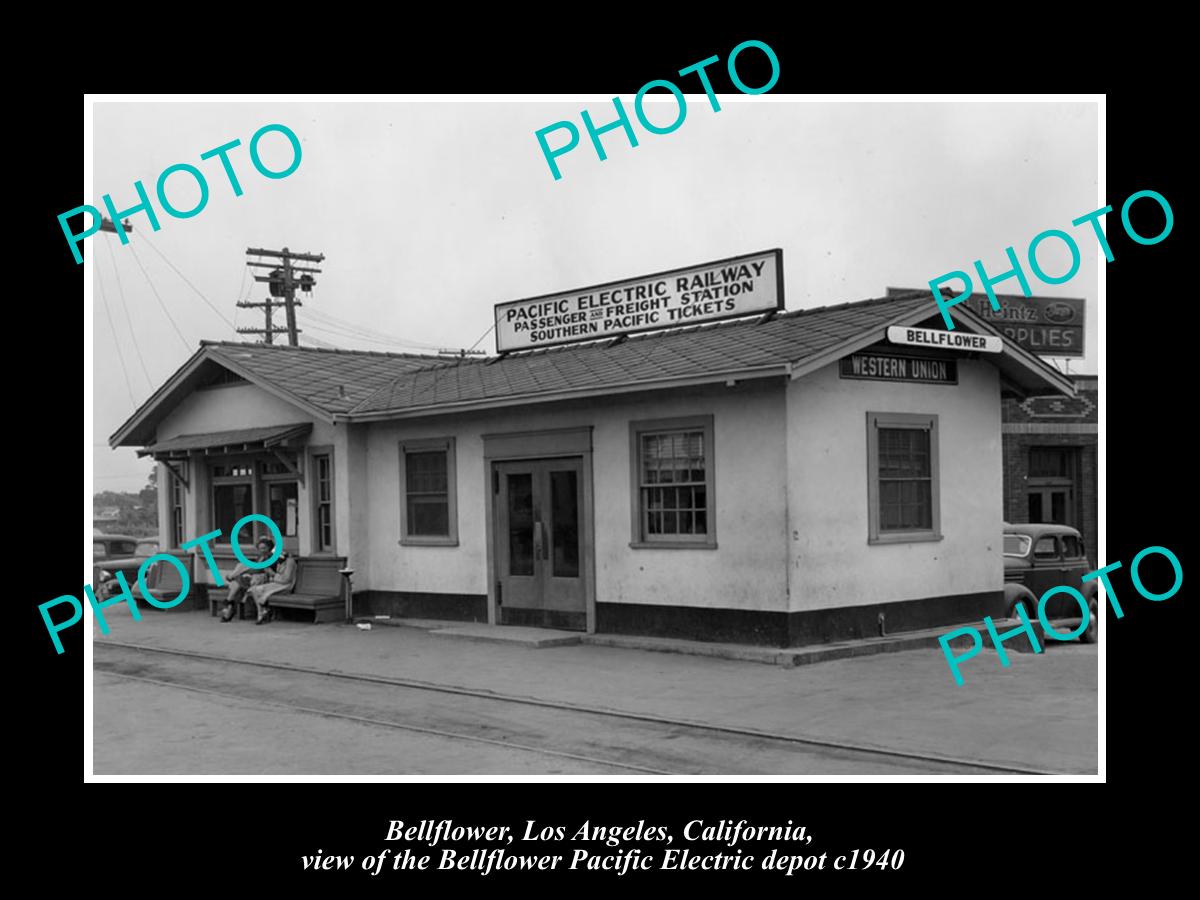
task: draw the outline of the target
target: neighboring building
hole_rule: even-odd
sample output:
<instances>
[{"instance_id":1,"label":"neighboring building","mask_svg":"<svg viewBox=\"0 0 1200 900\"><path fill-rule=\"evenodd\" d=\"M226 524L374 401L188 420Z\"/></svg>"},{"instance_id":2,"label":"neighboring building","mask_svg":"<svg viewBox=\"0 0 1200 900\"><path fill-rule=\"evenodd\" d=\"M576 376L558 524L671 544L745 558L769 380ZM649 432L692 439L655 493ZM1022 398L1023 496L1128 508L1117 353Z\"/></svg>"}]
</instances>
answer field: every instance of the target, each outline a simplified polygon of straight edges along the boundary
<instances>
[{"instance_id":1,"label":"neighboring building","mask_svg":"<svg viewBox=\"0 0 1200 900\"><path fill-rule=\"evenodd\" d=\"M888 326L943 327L927 292L489 358L453 359L208 341L109 439L112 446L136 446L159 461L161 542L167 547L231 524L253 510L277 521L289 548L302 555L345 555L355 572L355 613L455 618L789 646L955 623L1003 613L1001 399L1072 393L1070 379L1005 338L995 354L888 344ZM1000 335L966 308L954 311L960 334ZM228 543L218 546L218 559L233 565Z\"/></svg>"},{"instance_id":2,"label":"neighboring building","mask_svg":"<svg viewBox=\"0 0 1200 900\"><path fill-rule=\"evenodd\" d=\"M1069 375L1077 395L1073 399L1057 394L1005 399L1002 413L1004 454L1004 509L1006 521L1014 523L1053 523L1071 525L1081 531L1091 565L1097 566L1098 516L1098 383L1096 375Z\"/></svg>"},{"instance_id":3,"label":"neighboring building","mask_svg":"<svg viewBox=\"0 0 1200 900\"><path fill-rule=\"evenodd\" d=\"M93 528L100 531L111 530L120 518L121 512L120 507L100 507L93 510Z\"/></svg>"}]
</instances>

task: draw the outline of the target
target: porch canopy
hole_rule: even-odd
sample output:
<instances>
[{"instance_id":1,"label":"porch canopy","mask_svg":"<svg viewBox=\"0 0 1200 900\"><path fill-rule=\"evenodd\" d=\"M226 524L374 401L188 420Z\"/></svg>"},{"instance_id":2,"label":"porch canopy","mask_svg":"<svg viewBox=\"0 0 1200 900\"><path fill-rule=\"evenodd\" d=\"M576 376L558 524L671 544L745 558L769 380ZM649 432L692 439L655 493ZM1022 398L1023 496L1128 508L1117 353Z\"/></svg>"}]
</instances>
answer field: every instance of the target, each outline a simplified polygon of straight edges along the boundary
<instances>
[{"instance_id":1,"label":"porch canopy","mask_svg":"<svg viewBox=\"0 0 1200 900\"><path fill-rule=\"evenodd\" d=\"M258 427L216 432L180 435L142 448L137 451L139 456L152 456L155 460L185 459L191 451L202 451L208 454L264 450L287 446L297 438L305 437L312 430L312 422L294 424Z\"/></svg>"}]
</instances>

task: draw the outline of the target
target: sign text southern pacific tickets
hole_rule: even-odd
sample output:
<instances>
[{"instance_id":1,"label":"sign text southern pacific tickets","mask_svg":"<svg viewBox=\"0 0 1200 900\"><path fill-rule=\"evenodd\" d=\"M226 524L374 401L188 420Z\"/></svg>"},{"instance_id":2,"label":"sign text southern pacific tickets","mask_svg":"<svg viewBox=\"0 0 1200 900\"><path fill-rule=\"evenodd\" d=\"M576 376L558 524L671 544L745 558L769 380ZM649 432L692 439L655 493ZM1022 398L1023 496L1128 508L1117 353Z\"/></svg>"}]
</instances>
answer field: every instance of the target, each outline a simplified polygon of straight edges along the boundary
<instances>
[{"instance_id":1,"label":"sign text southern pacific tickets","mask_svg":"<svg viewBox=\"0 0 1200 900\"><path fill-rule=\"evenodd\" d=\"M776 249L566 292L496 305L495 310L497 352L501 353L555 344L602 339L635 332L678 327L783 308L782 273L782 250Z\"/></svg>"}]
</instances>

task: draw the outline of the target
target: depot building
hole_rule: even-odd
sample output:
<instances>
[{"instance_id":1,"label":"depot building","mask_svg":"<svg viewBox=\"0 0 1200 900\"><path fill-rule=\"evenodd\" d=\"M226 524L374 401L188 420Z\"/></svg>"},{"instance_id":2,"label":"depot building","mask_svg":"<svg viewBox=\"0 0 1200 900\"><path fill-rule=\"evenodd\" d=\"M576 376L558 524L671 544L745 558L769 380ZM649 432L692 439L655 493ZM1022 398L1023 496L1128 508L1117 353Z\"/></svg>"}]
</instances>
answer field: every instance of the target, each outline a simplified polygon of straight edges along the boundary
<instances>
[{"instance_id":1,"label":"depot building","mask_svg":"<svg viewBox=\"0 0 1200 900\"><path fill-rule=\"evenodd\" d=\"M171 548L219 528L225 542L235 522L254 511L276 521L288 550L305 559L343 559L353 571L352 614L406 616L792 646L957 623L1003 613L1001 408L1004 398L1073 394L1072 382L963 305L951 309L961 341L929 337L945 327L928 291L785 312L781 252L777 250L496 307L497 356L458 358L207 341L109 440L158 460L160 542ZM661 300L642 334L604 328L629 303ZM721 319L672 312L717 302ZM231 546L217 543L214 554L224 570L235 565ZM533 335L549 331L563 342L541 347ZM195 548L197 578L212 578ZM564 326L538 321L583 313Z\"/></svg>"}]
</instances>

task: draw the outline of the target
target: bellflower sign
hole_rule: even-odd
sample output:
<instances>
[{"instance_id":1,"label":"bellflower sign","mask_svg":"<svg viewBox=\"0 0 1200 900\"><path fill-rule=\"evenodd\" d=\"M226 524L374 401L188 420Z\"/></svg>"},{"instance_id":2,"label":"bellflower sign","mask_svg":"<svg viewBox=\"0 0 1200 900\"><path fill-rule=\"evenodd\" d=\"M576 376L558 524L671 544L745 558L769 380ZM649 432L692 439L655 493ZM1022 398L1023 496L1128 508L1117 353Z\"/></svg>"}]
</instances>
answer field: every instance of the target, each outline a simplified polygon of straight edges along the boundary
<instances>
[{"instance_id":1,"label":"bellflower sign","mask_svg":"<svg viewBox=\"0 0 1200 900\"><path fill-rule=\"evenodd\" d=\"M502 353L566 343L602 339L641 331L658 330L783 309L782 250L775 249L674 270L494 306L497 353Z\"/></svg>"}]
</instances>

